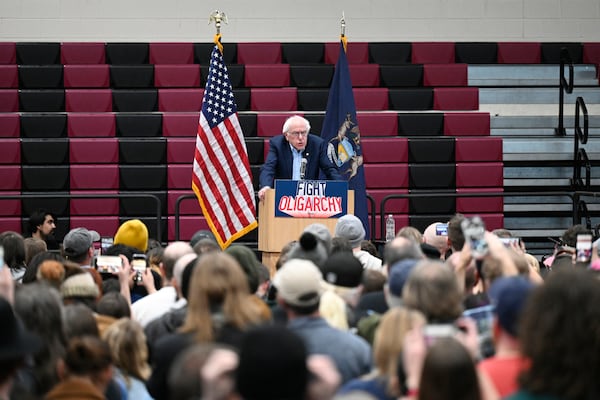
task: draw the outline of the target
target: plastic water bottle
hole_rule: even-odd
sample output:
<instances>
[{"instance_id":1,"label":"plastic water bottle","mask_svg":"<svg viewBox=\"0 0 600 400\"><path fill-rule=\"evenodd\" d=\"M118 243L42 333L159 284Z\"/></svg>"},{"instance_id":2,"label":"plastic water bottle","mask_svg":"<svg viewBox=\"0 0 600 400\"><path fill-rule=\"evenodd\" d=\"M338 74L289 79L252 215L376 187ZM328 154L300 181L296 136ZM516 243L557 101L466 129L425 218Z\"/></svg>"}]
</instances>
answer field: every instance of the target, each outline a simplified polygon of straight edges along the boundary
<instances>
[{"instance_id":1,"label":"plastic water bottle","mask_svg":"<svg viewBox=\"0 0 600 400\"><path fill-rule=\"evenodd\" d=\"M388 242L394 239L396 234L395 223L395 222L394 218L392 214L389 214L386 218L385 224L386 228L386 233L385 238L386 242Z\"/></svg>"}]
</instances>

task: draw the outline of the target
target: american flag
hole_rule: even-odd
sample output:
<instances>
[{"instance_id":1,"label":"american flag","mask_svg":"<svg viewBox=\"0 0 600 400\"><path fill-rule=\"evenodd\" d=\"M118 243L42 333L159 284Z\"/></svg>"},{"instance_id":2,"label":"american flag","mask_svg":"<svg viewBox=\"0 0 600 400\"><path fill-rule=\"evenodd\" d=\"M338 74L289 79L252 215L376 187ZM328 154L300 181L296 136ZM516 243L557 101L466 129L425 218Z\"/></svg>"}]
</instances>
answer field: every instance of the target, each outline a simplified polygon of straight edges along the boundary
<instances>
[{"instance_id":1,"label":"american flag","mask_svg":"<svg viewBox=\"0 0 600 400\"><path fill-rule=\"evenodd\" d=\"M255 208L255 198L250 167L242 131L237 115L237 108L227 70L223 60L221 43L217 41L212 52L207 81L203 98L196 141L193 166L192 186L208 224L222 248L226 248L232 242L257 227Z\"/></svg>"}]
</instances>

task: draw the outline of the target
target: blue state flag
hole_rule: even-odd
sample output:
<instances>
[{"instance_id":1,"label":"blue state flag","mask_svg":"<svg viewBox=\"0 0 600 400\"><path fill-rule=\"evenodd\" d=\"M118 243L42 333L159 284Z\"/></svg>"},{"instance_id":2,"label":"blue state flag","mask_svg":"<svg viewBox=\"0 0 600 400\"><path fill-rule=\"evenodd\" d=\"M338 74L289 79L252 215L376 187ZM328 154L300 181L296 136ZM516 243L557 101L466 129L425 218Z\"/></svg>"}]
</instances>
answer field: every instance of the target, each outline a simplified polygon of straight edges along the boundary
<instances>
[{"instance_id":1,"label":"blue state flag","mask_svg":"<svg viewBox=\"0 0 600 400\"><path fill-rule=\"evenodd\" d=\"M327 151L329 159L337 166L340 173L349 183L349 189L354 190L355 196L354 214L362 221L367 237L370 238L370 229L367 206L367 200L360 132L356 116L356 110L348 64L345 49L345 37L340 43L340 51L329 93L328 101L321 136L327 143Z\"/></svg>"}]
</instances>

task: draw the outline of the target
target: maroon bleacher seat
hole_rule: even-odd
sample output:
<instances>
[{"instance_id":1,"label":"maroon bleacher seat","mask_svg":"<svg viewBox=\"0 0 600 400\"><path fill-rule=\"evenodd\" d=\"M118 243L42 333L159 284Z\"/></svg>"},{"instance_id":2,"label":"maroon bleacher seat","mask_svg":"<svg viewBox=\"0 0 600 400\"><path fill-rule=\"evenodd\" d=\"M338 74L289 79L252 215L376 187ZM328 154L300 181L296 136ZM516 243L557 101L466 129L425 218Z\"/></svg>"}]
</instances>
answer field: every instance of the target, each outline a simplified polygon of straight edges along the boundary
<instances>
[{"instance_id":1,"label":"maroon bleacher seat","mask_svg":"<svg viewBox=\"0 0 600 400\"><path fill-rule=\"evenodd\" d=\"M388 110L389 107L388 88L355 88L353 91L356 109L360 111L379 111Z\"/></svg>"},{"instance_id":2,"label":"maroon bleacher seat","mask_svg":"<svg viewBox=\"0 0 600 400\"><path fill-rule=\"evenodd\" d=\"M511 64L536 64L541 62L541 44L538 42L498 42L498 63Z\"/></svg>"},{"instance_id":3,"label":"maroon bleacher seat","mask_svg":"<svg viewBox=\"0 0 600 400\"><path fill-rule=\"evenodd\" d=\"M20 139L14 138L6 139L2 138L0 141L0 164L18 164L21 162L21 158Z\"/></svg>"},{"instance_id":4,"label":"maroon bleacher seat","mask_svg":"<svg viewBox=\"0 0 600 400\"><path fill-rule=\"evenodd\" d=\"M455 113L444 113L444 135L449 136L490 136L490 115L486 112L474 112L464 113L459 112Z\"/></svg>"},{"instance_id":5,"label":"maroon bleacher seat","mask_svg":"<svg viewBox=\"0 0 600 400\"><path fill-rule=\"evenodd\" d=\"M385 188L408 188L408 165L404 163L383 163L381 164L368 164L364 165L365 181L368 189Z\"/></svg>"},{"instance_id":6,"label":"maroon bleacher seat","mask_svg":"<svg viewBox=\"0 0 600 400\"><path fill-rule=\"evenodd\" d=\"M65 89L65 108L67 112L112 112L112 93L111 89Z\"/></svg>"},{"instance_id":7,"label":"maroon bleacher seat","mask_svg":"<svg viewBox=\"0 0 600 400\"><path fill-rule=\"evenodd\" d=\"M192 180L192 160L186 164L169 164L167 167L167 189L190 189Z\"/></svg>"},{"instance_id":8,"label":"maroon bleacher seat","mask_svg":"<svg viewBox=\"0 0 600 400\"><path fill-rule=\"evenodd\" d=\"M113 113L70 113L67 115L68 125L68 137L114 137L116 133L115 114Z\"/></svg>"},{"instance_id":9,"label":"maroon bleacher seat","mask_svg":"<svg viewBox=\"0 0 600 400\"><path fill-rule=\"evenodd\" d=\"M185 64L173 65L165 64L163 65L155 65L154 70L154 86L158 88L163 87L200 87L201 82L200 73L200 66L196 64Z\"/></svg>"},{"instance_id":10,"label":"maroon bleacher seat","mask_svg":"<svg viewBox=\"0 0 600 400\"><path fill-rule=\"evenodd\" d=\"M64 65L64 88L106 88L110 87L109 65L104 64L97 65Z\"/></svg>"},{"instance_id":11,"label":"maroon bleacher seat","mask_svg":"<svg viewBox=\"0 0 600 400\"><path fill-rule=\"evenodd\" d=\"M11 231L20 232L22 229L22 224L21 219L20 217L16 217L10 218L11 217L7 217L5 218L1 218L0 221L0 232ZM4 204L5 200L1 203ZM15 214L20 214L20 212Z\"/></svg>"},{"instance_id":12,"label":"maroon bleacher seat","mask_svg":"<svg viewBox=\"0 0 600 400\"><path fill-rule=\"evenodd\" d=\"M251 64L245 66L245 72L244 85L247 87L283 87L290 86L290 68L289 64Z\"/></svg>"},{"instance_id":13,"label":"maroon bleacher seat","mask_svg":"<svg viewBox=\"0 0 600 400\"><path fill-rule=\"evenodd\" d=\"M480 213L503 212L503 196L493 197L456 197L456 211L460 213ZM493 188L457 188L456 193L491 192L503 192L503 187L497 187Z\"/></svg>"},{"instance_id":14,"label":"maroon bleacher seat","mask_svg":"<svg viewBox=\"0 0 600 400\"><path fill-rule=\"evenodd\" d=\"M18 70L17 65L13 64L11 65L0 65L0 88L18 88L19 86Z\"/></svg>"},{"instance_id":15,"label":"maroon bleacher seat","mask_svg":"<svg viewBox=\"0 0 600 400\"><path fill-rule=\"evenodd\" d=\"M0 199L0 216L5 217L12 217L16 215L21 215L22 208L20 199ZM0 196L9 196L13 195L18 196L22 193L19 191L1 191ZM4 232L1 229L0 232ZM3 221L5 218L2 218Z\"/></svg>"},{"instance_id":16,"label":"maroon bleacher seat","mask_svg":"<svg viewBox=\"0 0 600 400\"><path fill-rule=\"evenodd\" d=\"M349 64L364 64L369 63L369 51L368 42L348 42L346 56ZM326 64L336 64L338 59L340 48L340 41L325 43L325 57L324 59Z\"/></svg>"},{"instance_id":17,"label":"maroon bleacher seat","mask_svg":"<svg viewBox=\"0 0 600 400\"><path fill-rule=\"evenodd\" d=\"M18 90L14 89L0 89L0 112L15 112L19 111L19 99Z\"/></svg>"},{"instance_id":18,"label":"maroon bleacher seat","mask_svg":"<svg viewBox=\"0 0 600 400\"><path fill-rule=\"evenodd\" d=\"M79 216L84 215L93 216L97 215L110 216L119 216L119 201L117 197L113 198L70 198L70 215L73 216L77 215ZM73 195L78 195L111 194L118 194L118 190L88 191L73 191L69 192Z\"/></svg>"},{"instance_id":19,"label":"maroon bleacher seat","mask_svg":"<svg viewBox=\"0 0 600 400\"><path fill-rule=\"evenodd\" d=\"M452 42L413 42L411 56L412 64L450 64L455 62L455 44Z\"/></svg>"},{"instance_id":20,"label":"maroon bleacher seat","mask_svg":"<svg viewBox=\"0 0 600 400\"><path fill-rule=\"evenodd\" d=\"M382 200L386 197L390 195L399 194L407 194L409 190L405 189L370 189L366 192L374 199L375 203L376 210L379 211ZM402 198L394 199L387 200L385 206L386 214L393 213L408 213L408 199Z\"/></svg>"},{"instance_id":21,"label":"maroon bleacher seat","mask_svg":"<svg viewBox=\"0 0 600 400\"><path fill-rule=\"evenodd\" d=\"M0 113L0 137L5 138L18 138L20 135L20 115L17 113Z\"/></svg>"},{"instance_id":22,"label":"maroon bleacher seat","mask_svg":"<svg viewBox=\"0 0 600 400\"><path fill-rule=\"evenodd\" d=\"M270 146L269 141L269 139L267 138L263 140L263 160L266 160Z\"/></svg>"},{"instance_id":23,"label":"maroon bleacher seat","mask_svg":"<svg viewBox=\"0 0 600 400\"><path fill-rule=\"evenodd\" d=\"M283 125L286 119L294 115L304 115L301 113L279 113L275 114L271 113L259 113L256 118L257 130L257 135L260 137L269 137L276 136L283 133L282 132Z\"/></svg>"},{"instance_id":24,"label":"maroon bleacher seat","mask_svg":"<svg viewBox=\"0 0 600 400\"><path fill-rule=\"evenodd\" d=\"M298 109L297 92L297 88L251 88L251 110L256 111L294 111Z\"/></svg>"},{"instance_id":25,"label":"maroon bleacher seat","mask_svg":"<svg viewBox=\"0 0 600 400\"><path fill-rule=\"evenodd\" d=\"M102 164L106 163L110 164L119 162L118 142L116 138L111 137L109 138L71 138L69 141L69 160L71 164L88 164L92 163Z\"/></svg>"},{"instance_id":26,"label":"maroon bleacher seat","mask_svg":"<svg viewBox=\"0 0 600 400\"><path fill-rule=\"evenodd\" d=\"M176 163L184 163L189 164L193 160L194 156L195 149L195 145L196 137L188 137L184 138L168 138L167 143L167 164Z\"/></svg>"},{"instance_id":27,"label":"maroon bleacher seat","mask_svg":"<svg viewBox=\"0 0 600 400\"><path fill-rule=\"evenodd\" d=\"M434 110L479 110L479 89L475 87L463 87L461 88L434 88L433 90L434 94L433 105Z\"/></svg>"},{"instance_id":28,"label":"maroon bleacher seat","mask_svg":"<svg viewBox=\"0 0 600 400\"><path fill-rule=\"evenodd\" d=\"M21 190L21 165L0 165L0 191L16 191Z\"/></svg>"},{"instance_id":29,"label":"maroon bleacher seat","mask_svg":"<svg viewBox=\"0 0 600 400\"><path fill-rule=\"evenodd\" d=\"M0 64L16 64L16 42L0 42Z\"/></svg>"},{"instance_id":30,"label":"maroon bleacher seat","mask_svg":"<svg viewBox=\"0 0 600 400\"><path fill-rule=\"evenodd\" d=\"M583 62L588 63L595 64L597 69L597 77L598 75L598 71L600 68L600 42L587 42L583 44Z\"/></svg>"},{"instance_id":31,"label":"maroon bleacher seat","mask_svg":"<svg viewBox=\"0 0 600 400\"><path fill-rule=\"evenodd\" d=\"M455 156L456 162L494 161L502 161L503 155L503 143L501 137L457 137L455 141Z\"/></svg>"},{"instance_id":32,"label":"maroon bleacher seat","mask_svg":"<svg viewBox=\"0 0 600 400\"><path fill-rule=\"evenodd\" d=\"M408 162L408 156L407 139L402 137L388 138L363 138L361 140L363 160L366 163L389 163Z\"/></svg>"},{"instance_id":33,"label":"maroon bleacher seat","mask_svg":"<svg viewBox=\"0 0 600 400\"><path fill-rule=\"evenodd\" d=\"M70 221L70 229L83 226L89 229L97 231L100 235L100 236L113 237L120 225L118 214L113 216L71 216Z\"/></svg>"},{"instance_id":34,"label":"maroon bleacher seat","mask_svg":"<svg viewBox=\"0 0 600 400\"><path fill-rule=\"evenodd\" d=\"M199 203L192 190L188 189L186 190L169 190L167 194L167 199L168 207L167 211L169 215L174 215L176 210L176 203L178 198L184 195L194 195L194 197L192 198L185 199L180 202L179 213L182 215L199 215L203 213L199 205Z\"/></svg>"},{"instance_id":35,"label":"maroon bleacher seat","mask_svg":"<svg viewBox=\"0 0 600 400\"><path fill-rule=\"evenodd\" d=\"M359 126L361 135L362 137L369 136L398 136L398 122L397 113L384 113L362 112L357 114L357 122Z\"/></svg>"},{"instance_id":36,"label":"maroon bleacher seat","mask_svg":"<svg viewBox=\"0 0 600 400\"><path fill-rule=\"evenodd\" d=\"M192 64L194 61L194 54L193 43L160 43L157 42L149 44L149 62L152 64Z\"/></svg>"},{"instance_id":37,"label":"maroon bleacher seat","mask_svg":"<svg viewBox=\"0 0 600 400\"><path fill-rule=\"evenodd\" d=\"M456 163L456 188L475 187L503 187L503 162L474 162L472 163Z\"/></svg>"},{"instance_id":38,"label":"maroon bleacher seat","mask_svg":"<svg viewBox=\"0 0 600 400\"><path fill-rule=\"evenodd\" d=\"M352 83L352 87L376 87L380 85L379 70L379 64L349 64L349 70Z\"/></svg>"},{"instance_id":39,"label":"maroon bleacher seat","mask_svg":"<svg viewBox=\"0 0 600 400\"><path fill-rule=\"evenodd\" d=\"M199 111L201 110L202 100L204 93L204 89L192 89L188 88L174 89L167 89L163 88L158 90L158 107L159 111L169 111L186 112Z\"/></svg>"},{"instance_id":40,"label":"maroon bleacher seat","mask_svg":"<svg viewBox=\"0 0 600 400\"><path fill-rule=\"evenodd\" d=\"M174 113L164 112L162 120L162 135L166 137L173 137L182 136L187 137L191 136L195 137L197 135L200 112Z\"/></svg>"},{"instance_id":41,"label":"maroon bleacher seat","mask_svg":"<svg viewBox=\"0 0 600 400\"><path fill-rule=\"evenodd\" d=\"M435 87L438 86L468 86L468 68L467 64L424 64L423 81L423 85Z\"/></svg>"},{"instance_id":42,"label":"maroon bleacher seat","mask_svg":"<svg viewBox=\"0 0 600 400\"><path fill-rule=\"evenodd\" d=\"M63 42L61 45L61 64L103 64L106 62L105 51L105 43L97 42Z\"/></svg>"},{"instance_id":43,"label":"maroon bleacher seat","mask_svg":"<svg viewBox=\"0 0 600 400\"><path fill-rule=\"evenodd\" d=\"M237 46L237 64L277 64L282 62L282 53L281 44L278 42L240 42Z\"/></svg>"},{"instance_id":44,"label":"maroon bleacher seat","mask_svg":"<svg viewBox=\"0 0 600 400\"><path fill-rule=\"evenodd\" d=\"M210 230L205 218L201 216L184 216L180 218L179 227L179 240L189 241L195 232L199 230ZM171 216L168 219L168 241L174 241L176 237L175 234L175 218Z\"/></svg>"},{"instance_id":45,"label":"maroon bleacher seat","mask_svg":"<svg viewBox=\"0 0 600 400\"><path fill-rule=\"evenodd\" d=\"M70 186L71 190L111 189L119 189L119 167L115 164L87 164L83 165L73 164L70 167Z\"/></svg>"}]
</instances>

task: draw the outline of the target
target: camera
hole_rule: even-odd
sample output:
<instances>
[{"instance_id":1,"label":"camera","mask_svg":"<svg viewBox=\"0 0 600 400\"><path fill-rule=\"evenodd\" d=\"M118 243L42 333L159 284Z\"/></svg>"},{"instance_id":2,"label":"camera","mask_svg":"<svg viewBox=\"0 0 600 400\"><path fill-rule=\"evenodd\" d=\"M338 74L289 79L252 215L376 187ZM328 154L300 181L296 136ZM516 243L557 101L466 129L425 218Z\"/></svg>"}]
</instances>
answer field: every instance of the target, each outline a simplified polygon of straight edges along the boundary
<instances>
[{"instance_id":1,"label":"camera","mask_svg":"<svg viewBox=\"0 0 600 400\"><path fill-rule=\"evenodd\" d=\"M135 275L134 279L136 283L140 284L142 281L142 275L147 267L147 259L145 254L133 254L132 259L131 265L133 270L135 271Z\"/></svg>"},{"instance_id":2,"label":"camera","mask_svg":"<svg viewBox=\"0 0 600 400\"><path fill-rule=\"evenodd\" d=\"M475 259L480 259L486 256L488 252L488 246L484 236L485 234L485 225L482 219L478 215L471 218L467 218L462 221L461 226L465 240L469 242L472 254Z\"/></svg>"}]
</instances>

